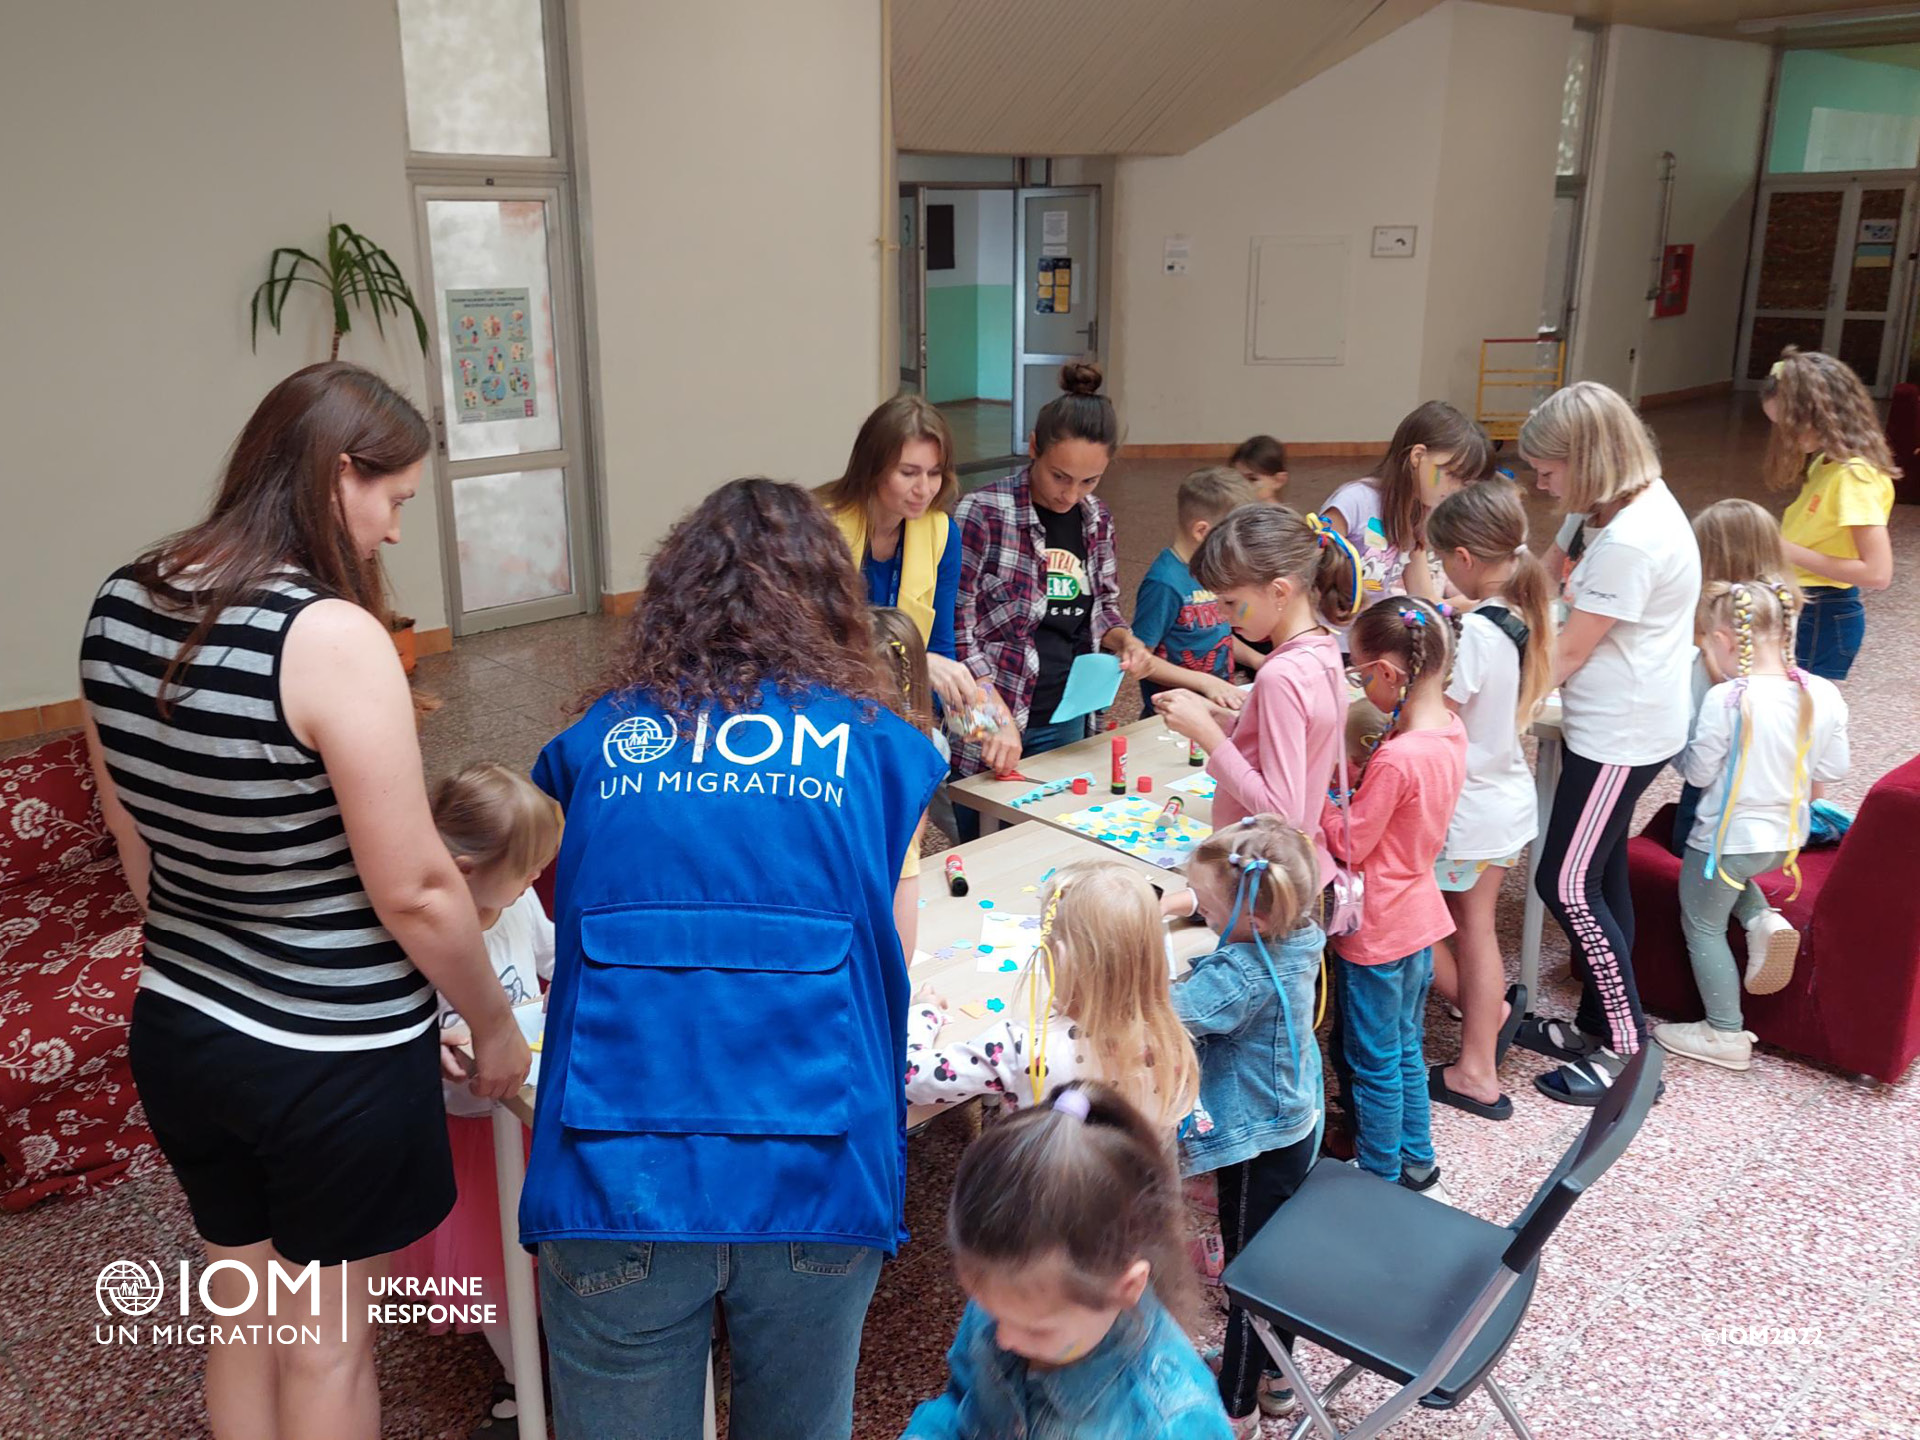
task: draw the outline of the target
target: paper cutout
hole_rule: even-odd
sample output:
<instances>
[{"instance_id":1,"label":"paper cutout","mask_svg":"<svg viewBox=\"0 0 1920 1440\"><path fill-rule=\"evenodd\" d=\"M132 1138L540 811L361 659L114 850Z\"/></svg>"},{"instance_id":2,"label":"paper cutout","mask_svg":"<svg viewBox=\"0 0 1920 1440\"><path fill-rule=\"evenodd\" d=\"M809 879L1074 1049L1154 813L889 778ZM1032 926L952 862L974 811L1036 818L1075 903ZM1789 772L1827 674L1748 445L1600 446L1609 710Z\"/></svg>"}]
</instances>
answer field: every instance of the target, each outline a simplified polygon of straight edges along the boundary
<instances>
[{"instance_id":1,"label":"paper cutout","mask_svg":"<svg viewBox=\"0 0 1920 1440\"><path fill-rule=\"evenodd\" d=\"M986 1003L986 1008L988 1011L996 1014L1005 1010L1005 1002L997 998L989 999Z\"/></svg>"},{"instance_id":2,"label":"paper cutout","mask_svg":"<svg viewBox=\"0 0 1920 1440\"><path fill-rule=\"evenodd\" d=\"M1214 777L1203 772L1199 772L1185 777L1168 785L1166 789L1193 794L1197 798L1210 801L1214 796L1217 787Z\"/></svg>"},{"instance_id":3,"label":"paper cutout","mask_svg":"<svg viewBox=\"0 0 1920 1440\"><path fill-rule=\"evenodd\" d=\"M1077 655L1070 670L1062 697L1049 722L1056 724L1111 707L1123 678L1119 659L1105 652Z\"/></svg>"},{"instance_id":4,"label":"paper cutout","mask_svg":"<svg viewBox=\"0 0 1920 1440\"><path fill-rule=\"evenodd\" d=\"M1167 870L1179 867L1212 832L1211 828L1182 813L1163 825L1158 822L1165 803L1151 797L1130 796L1057 817L1055 823Z\"/></svg>"},{"instance_id":5,"label":"paper cutout","mask_svg":"<svg viewBox=\"0 0 1920 1440\"><path fill-rule=\"evenodd\" d=\"M961 1013L976 1019L985 1017L989 1012L987 1006L976 1003L969 1003L959 1006Z\"/></svg>"}]
</instances>

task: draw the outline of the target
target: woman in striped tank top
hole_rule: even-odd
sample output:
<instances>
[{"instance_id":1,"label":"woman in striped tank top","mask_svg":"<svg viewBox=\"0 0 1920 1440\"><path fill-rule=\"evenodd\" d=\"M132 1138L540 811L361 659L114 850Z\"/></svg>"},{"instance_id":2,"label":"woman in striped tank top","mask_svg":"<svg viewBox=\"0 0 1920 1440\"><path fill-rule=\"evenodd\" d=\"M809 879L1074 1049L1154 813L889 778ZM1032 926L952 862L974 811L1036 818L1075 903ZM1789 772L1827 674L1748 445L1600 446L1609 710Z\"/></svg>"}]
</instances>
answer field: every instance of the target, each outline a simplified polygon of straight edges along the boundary
<instances>
[{"instance_id":1,"label":"woman in striped tank top","mask_svg":"<svg viewBox=\"0 0 1920 1440\"><path fill-rule=\"evenodd\" d=\"M495 1099L519 1089L530 1059L490 965L464 883L432 826L408 688L386 630L377 549L399 540L400 508L417 490L430 434L418 411L373 373L336 361L296 372L265 397L238 438L210 515L109 577L94 600L80 657L88 733L101 801L133 890L146 910L144 966L132 1018L130 1061L149 1121L186 1194L210 1261L235 1260L253 1275L254 1309L225 1322L236 1327L268 1321L269 1261L321 1266L320 1283L279 1306L278 1320L310 1324L309 1304L318 1304L320 1344L209 1346L205 1400L218 1437L377 1436L380 1421L367 1297L387 1254L429 1233L450 1210L454 1191L441 1103L436 986L470 1023L478 1062L474 1093ZM245 1304L247 1280L230 1267L210 1279L216 1304Z\"/></svg>"}]
</instances>

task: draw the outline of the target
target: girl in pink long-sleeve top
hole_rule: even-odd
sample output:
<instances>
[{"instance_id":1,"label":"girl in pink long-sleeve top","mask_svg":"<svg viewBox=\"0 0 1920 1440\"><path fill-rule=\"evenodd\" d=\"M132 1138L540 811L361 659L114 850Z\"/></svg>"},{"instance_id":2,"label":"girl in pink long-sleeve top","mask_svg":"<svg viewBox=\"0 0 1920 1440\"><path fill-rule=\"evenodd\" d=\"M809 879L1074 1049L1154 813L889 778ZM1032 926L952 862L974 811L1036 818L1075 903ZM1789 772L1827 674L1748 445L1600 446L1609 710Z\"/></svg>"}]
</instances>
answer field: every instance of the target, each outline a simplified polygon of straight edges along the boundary
<instances>
[{"instance_id":1,"label":"girl in pink long-sleeve top","mask_svg":"<svg viewBox=\"0 0 1920 1440\"><path fill-rule=\"evenodd\" d=\"M1322 886L1332 880L1333 868L1322 833L1321 810L1344 733L1348 700L1340 646L1321 618L1342 624L1352 618L1359 595L1358 563L1347 539L1315 517L1282 506L1253 503L1234 510L1206 536L1191 565L1197 580L1216 593L1241 638L1272 642L1273 652L1257 673L1246 706L1237 714L1212 706L1192 691L1163 691L1154 700L1170 729L1199 744L1209 755L1208 771L1218 783L1212 806L1215 829L1224 829L1252 813L1277 813L1315 841ZM1165 907L1172 914L1191 914L1191 891L1168 895Z\"/></svg>"}]
</instances>

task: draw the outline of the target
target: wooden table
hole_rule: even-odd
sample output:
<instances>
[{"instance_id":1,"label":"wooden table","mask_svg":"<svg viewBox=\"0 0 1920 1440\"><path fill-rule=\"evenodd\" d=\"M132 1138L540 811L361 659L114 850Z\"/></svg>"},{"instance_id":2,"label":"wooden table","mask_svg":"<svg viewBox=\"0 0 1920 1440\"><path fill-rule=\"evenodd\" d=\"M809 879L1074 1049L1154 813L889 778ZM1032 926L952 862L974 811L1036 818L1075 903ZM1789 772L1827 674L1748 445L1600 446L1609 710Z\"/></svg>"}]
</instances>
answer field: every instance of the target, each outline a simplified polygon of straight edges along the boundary
<instances>
[{"instance_id":1,"label":"wooden table","mask_svg":"<svg viewBox=\"0 0 1920 1440\"><path fill-rule=\"evenodd\" d=\"M1000 1021L1006 1012L969 1016L958 1007L999 998L1018 1016L1025 1016L1026 996L1017 986L1018 975L981 971L978 948L985 900L993 910L1016 915L1038 914L1045 873L1081 860L1120 864L1165 887L1169 873L1073 832L1045 825L1014 825L926 860L921 878L919 949L931 957L910 968L913 987L931 986L952 1006L952 1021L942 1032L942 1041L968 1040ZM1213 948L1213 936L1200 925L1182 922L1168 929L1175 958L1186 963ZM950 896L944 872L945 856L959 854L970 887L965 897ZM909 1109L908 1124L911 1129L954 1107L925 1105Z\"/></svg>"},{"instance_id":2,"label":"wooden table","mask_svg":"<svg viewBox=\"0 0 1920 1440\"><path fill-rule=\"evenodd\" d=\"M1151 797L1163 803L1170 794L1180 794L1186 814L1203 824L1211 825L1211 803L1190 793L1169 790L1172 783L1204 772L1203 767L1189 764L1187 742L1172 732L1157 714L1053 751L1023 758L1017 768L1032 780L1001 781L986 772L951 784L948 789L955 802L978 810L985 821L1008 825L1034 819L1054 824L1058 817L1116 797L1111 790L1111 741L1117 736L1127 740L1127 794L1136 794L1139 776L1152 777ZM1087 796L1066 790L1017 809L1010 802L1042 783L1089 772L1093 778Z\"/></svg>"}]
</instances>

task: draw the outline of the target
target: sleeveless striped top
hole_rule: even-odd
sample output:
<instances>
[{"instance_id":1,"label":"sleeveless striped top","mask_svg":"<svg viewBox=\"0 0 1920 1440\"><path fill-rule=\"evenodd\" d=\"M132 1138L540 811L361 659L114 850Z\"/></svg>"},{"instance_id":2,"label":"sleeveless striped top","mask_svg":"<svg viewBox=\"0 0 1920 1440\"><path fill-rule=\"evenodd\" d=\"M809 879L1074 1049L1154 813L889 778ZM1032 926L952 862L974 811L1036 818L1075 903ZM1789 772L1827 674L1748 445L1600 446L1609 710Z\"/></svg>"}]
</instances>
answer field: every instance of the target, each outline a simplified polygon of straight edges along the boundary
<instances>
[{"instance_id":1,"label":"sleeveless striped top","mask_svg":"<svg viewBox=\"0 0 1920 1440\"><path fill-rule=\"evenodd\" d=\"M280 706L279 672L285 636L296 614L323 594L291 573L268 580L250 602L228 608L169 688L167 715L156 704L161 680L195 622L158 604L124 569L101 586L90 613L81 654L82 687L118 796L151 852L151 887L141 985L264 1042L316 1052L367 1049L402 1043L434 1023L435 993L375 915L355 868L337 803L321 758L294 737Z\"/></svg>"}]
</instances>

